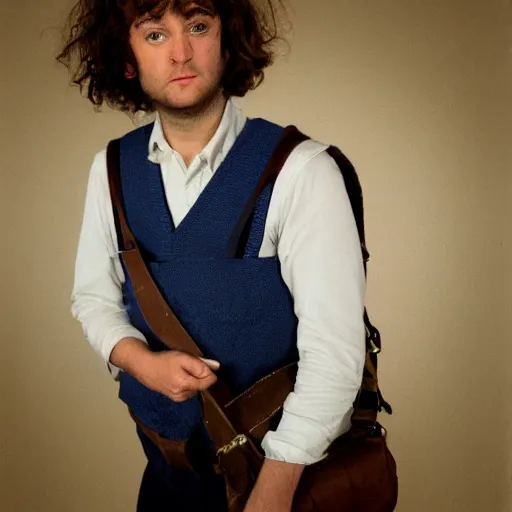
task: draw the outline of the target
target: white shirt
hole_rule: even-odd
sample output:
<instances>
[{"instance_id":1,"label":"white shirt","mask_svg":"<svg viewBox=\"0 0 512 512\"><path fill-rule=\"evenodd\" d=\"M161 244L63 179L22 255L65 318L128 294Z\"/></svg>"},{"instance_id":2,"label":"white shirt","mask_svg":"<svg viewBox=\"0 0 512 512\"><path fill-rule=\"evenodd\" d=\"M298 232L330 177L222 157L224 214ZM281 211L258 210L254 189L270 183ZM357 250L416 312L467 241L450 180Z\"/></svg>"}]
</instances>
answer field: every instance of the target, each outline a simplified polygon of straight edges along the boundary
<instances>
[{"instance_id":1,"label":"white shirt","mask_svg":"<svg viewBox=\"0 0 512 512\"><path fill-rule=\"evenodd\" d=\"M276 181L268 211L260 257L279 256L283 279L292 294L298 322L299 367L294 390L286 399L282 419L277 430L266 435L262 445L267 457L292 463L309 464L320 461L332 440L349 429L353 403L361 383L365 357L364 308L365 280L357 230L341 173L333 160L325 151L327 145L311 140L302 143L292 152ZM108 361L116 342L126 337L134 337L146 342L144 335L131 325L122 301L122 285L125 279L119 258L106 169L106 151L102 150L94 159L90 172L83 220L76 261L72 306L73 316L81 322L86 339L107 365L115 380L121 371ZM167 202L176 226L180 224L228 153L245 124L246 118L239 108L229 99L217 132L187 168L182 158L166 141L158 115L150 139L147 159L160 164Z\"/></svg>"}]
</instances>

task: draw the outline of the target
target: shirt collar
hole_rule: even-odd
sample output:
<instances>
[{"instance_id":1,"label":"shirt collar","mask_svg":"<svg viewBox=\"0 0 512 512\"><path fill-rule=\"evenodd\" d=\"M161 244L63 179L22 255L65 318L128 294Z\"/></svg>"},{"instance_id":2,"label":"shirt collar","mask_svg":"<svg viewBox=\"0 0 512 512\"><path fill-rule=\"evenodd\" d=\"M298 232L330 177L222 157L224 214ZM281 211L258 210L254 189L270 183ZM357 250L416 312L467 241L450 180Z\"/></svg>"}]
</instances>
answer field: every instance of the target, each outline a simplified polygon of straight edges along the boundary
<instances>
[{"instance_id":1,"label":"shirt collar","mask_svg":"<svg viewBox=\"0 0 512 512\"><path fill-rule=\"evenodd\" d=\"M199 154L200 159L205 161L213 173L216 170L224 158L231 148L246 122L246 117L230 97L227 103L221 121L213 137ZM160 163L168 156L174 154L174 150L170 146L165 138L159 114L157 112L149 142L148 151L148 159L154 163Z\"/></svg>"}]
</instances>

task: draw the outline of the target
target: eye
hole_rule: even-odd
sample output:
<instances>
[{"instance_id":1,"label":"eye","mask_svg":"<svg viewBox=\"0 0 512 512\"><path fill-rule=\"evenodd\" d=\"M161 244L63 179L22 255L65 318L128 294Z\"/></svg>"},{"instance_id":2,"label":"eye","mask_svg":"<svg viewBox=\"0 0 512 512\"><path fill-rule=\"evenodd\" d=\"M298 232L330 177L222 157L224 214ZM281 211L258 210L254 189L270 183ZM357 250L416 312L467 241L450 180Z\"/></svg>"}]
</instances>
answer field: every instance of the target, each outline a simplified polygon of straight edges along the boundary
<instances>
[{"instance_id":1,"label":"eye","mask_svg":"<svg viewBox=\"0 0 512 512\"><path fill-rule=\"evenodd\" d=\"M203 33L207 31L208 30L208 26L203 23L199 23L195 25L194 25L191 30L195 32L193 33ZM194 30L198 28L199 26L199 30Z\"/></svg>"},{"instance_id":2,"label":"eye","mask_svg":"<svg viewBox=\"0 0 512 512\"><path fill-rule=\"evenodd\" d=\"M162 33L158 32L151 32L146 36L146 40L150 42L155 43L162 42L164 37L164 36Z\"/></svg>"}]
</instances>

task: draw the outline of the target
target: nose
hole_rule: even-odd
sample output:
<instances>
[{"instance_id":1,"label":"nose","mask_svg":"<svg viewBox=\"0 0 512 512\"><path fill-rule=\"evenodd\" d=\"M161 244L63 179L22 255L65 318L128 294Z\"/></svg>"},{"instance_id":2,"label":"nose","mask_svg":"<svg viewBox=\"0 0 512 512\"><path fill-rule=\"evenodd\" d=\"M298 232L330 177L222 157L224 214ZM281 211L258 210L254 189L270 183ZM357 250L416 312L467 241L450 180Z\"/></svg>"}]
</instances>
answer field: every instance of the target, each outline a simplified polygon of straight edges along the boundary
<instances>
[{"instance_id":1,"label":"nose","mask_svg":"<svg viewBox=\"0 0 512 512\"><path fill-rule=\"evenodd\" d=\"M171 58L173 62L181 64L189 62L193 56L193 48L190 40L190 36L186 33L180 33L175 36L171 51Z\"/></svg>"}]
</instances>

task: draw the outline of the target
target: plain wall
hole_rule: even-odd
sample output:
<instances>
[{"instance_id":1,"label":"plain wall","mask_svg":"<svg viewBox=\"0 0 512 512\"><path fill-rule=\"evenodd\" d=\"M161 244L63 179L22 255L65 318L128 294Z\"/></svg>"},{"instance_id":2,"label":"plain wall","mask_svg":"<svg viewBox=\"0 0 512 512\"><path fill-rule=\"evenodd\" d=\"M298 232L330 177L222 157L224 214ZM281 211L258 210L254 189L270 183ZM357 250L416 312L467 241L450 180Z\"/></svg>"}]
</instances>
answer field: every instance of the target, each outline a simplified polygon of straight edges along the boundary
<instances>
[{"instance_id":1,"label":"plain wall","mask_svg":"<svg viewBox=\"0 0 512 512\"><path fill-rule=\"evenodd\" d=\"M512 361L512 347L510 329L510 318L512 311L512 231L510 224L512 217L512 144L508 143L508 162L511 162L508 167L507 180L504 190L503 208L504 212L501 224L502 234L502 242L505 247L505 254L504 283L506 292L506 296L503 306L502 324L503 326L503 341L505 345L504 353L508 366L505 370L505 375L508 380L505 384L506 392L504 402L507 418L506 422L508 430L508 443L505 448L508 455L508 475L507 496L508 510L512 510L512 400L510 397L510 390L512 390L512 371L510 371L510 361ZM509 83L512 83L512 67L509 62L508 71ZM508 112L509 118L508 129L510 134L510 127L512 124L512 108Z\"/></svg>"},{"instance_id":2,"label":"plain wall","mask_svg":"<svg viewBox=\"0 0 512 512\"><path fill-rule=\"evenodd\" d=\"M506 205L503 229L506 234L503 238L507 248L506 253L507 257L505 270L506 272L504 281L507 291L504 303L503 326L505 349L505 358L508 362L512 361L512 345L511 341L509 321L512 310L512 231L508 223L512 217L512 203L510 199L512 196L512 173L509 173L508 180L508 185L505 189L506 197ZM512 510L512 469L512 400L509 395L512 388L512 372L509 364L505 374L508 380L505 384L506 391L505 395L508 396L504 401L507 418L506 422L509 434L507 443L504 448L508 454L508 468L507 473L509 477L507 484L507 493L506 502L508 505L508 511ZM512 162L512 146L509 149L509 157Z\"/></svg>"},{"instance_id":3,"label":"plain wall","mask_svg":"<svg viewBox=\"0 0 512 512\"><path fill-rule=\"evenodd\" d=\"M368 304L371 317L382 333L384 348L380 361L381 387L396 412L382 418L400 469L400 512L510 512L512 508L511 342L508 321L512 308L510 201L512 196L510 139L512 103L511 57L512 11L509 1L416 0L385 2L326 0L315 2L293 0L291 53L269 70L264 85L238 102L249 116L260 116L282 124L295 124L314 138L338 145L356 165L364 188L368 242L372 258L369 269ZM59 44L58 28L72 3L64 0L4 2L0 5L0 116L2 265L1 324L1 501L3 512L36 511L117 512L133 510L144 460L124 406L116 398L118 388L82 337L81 327L70 316L70 300L75 256L89 167L96 152L134 126L126 116L105 109L100 115L68 85L67 72L52 61Z\"/></svg>"}]
</instances>

